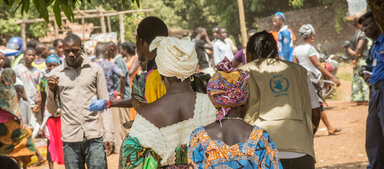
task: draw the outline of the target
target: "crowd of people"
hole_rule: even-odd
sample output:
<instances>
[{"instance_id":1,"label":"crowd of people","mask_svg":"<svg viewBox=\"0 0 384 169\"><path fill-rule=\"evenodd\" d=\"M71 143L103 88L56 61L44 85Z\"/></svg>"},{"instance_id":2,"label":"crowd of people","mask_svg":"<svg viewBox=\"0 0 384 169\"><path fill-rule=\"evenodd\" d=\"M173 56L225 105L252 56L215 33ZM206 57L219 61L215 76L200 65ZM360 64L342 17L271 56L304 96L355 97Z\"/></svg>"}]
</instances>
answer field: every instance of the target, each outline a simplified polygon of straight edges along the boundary
<instances>
[{"instance_id":1,"label":"crowd of people","mask_svg":"<svg viewBox=\"0 0 384 169\"><path fill-rule=\"evenodd\" d=\"M0 153L16 160L19 166L27 167L32 155L38 155L38 166L46 161L32 140L40 134L47 139L47 158L50 169L54 168L54 163L64 164L67 169L92 168L107 168L107 156L113 153L119 153L118 168L262 168L279 169L283 168L314 169L316 160L313 140L321 119L326 126L330 136L342 130L332 126L324 110L324 99L321 92L321 79L329 79L338 87L341 82L320 63L319 54L313 44L316 38L315 28L309 24L302 25L298 31L304 43L294 46L296 37L286 23L286 16L278 11L273 17L273 30L258 32L253 29L248 30L248 42L245 48L238 50L223 27L212 28L213 41L203 27L197 28L192 37L169 37L167 25L158 17L146 17L137 26L136 43L126 42L119 45L113 42L98 42L91 57L84 52L82 40L75 34L69 34L63 39L54 40L52 48L33 40L28 42L25 51L11 63L9 59L0 54ZM367 124L367 152L371 169L383 167L383 145L382 93L384 85L382 51L383 36L375 24L372 14L368 12L357 21L359 29L352 39L353 43L348 51L353 57L354 74L352 100L359 103L367 101L367 96L362 93L368 86L360 75L364 58L370 63L364 70L374 69L369 81L372 87ZM375 41L368 54L367 37Z\"/></svg>"}]
</instances>

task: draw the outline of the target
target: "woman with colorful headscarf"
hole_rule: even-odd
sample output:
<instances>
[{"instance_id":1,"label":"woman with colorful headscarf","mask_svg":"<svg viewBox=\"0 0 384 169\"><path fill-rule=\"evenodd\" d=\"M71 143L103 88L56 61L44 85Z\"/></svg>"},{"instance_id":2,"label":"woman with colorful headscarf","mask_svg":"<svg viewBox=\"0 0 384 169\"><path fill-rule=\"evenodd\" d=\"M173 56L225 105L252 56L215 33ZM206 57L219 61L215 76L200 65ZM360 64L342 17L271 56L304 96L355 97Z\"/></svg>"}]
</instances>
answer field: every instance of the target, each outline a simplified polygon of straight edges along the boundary
<instances>
[{"instance_id":1,"label":"woman with colorful headscarf","mask_svg":"<svg viewBox=\"0 0 384 169\"><path fill-rule=\"evenodd\" d=\"M45 136L47 139L47 157L50 169L54 168L54 161L58 164L64 164L63 143L61 139L61 125L60 110L58 110L56 114L52 115L47 111L44 111L44 119L41 128L45 132ZM52 54L47 57L46 62L47 67L42 70L42 74L43 76L39 87L42 97L42 103L41 107L45 109L42 110L48 110L45 107L47 92L48 91L46 78L48 73L55 68L61 64L61 60L59 56L55 54Z\"/></svg>"},{"instance_id":2,"label":"woman with colorful headscarf","mask_svg":"<svg viewBox=\"0 0 384 169\"><path fill-rule=\"evenodd\" d=\"M0 154L9 156L23 163L23 168L27 168L29 162L30 162L33 155L38 155L39 163L40 164L45 161L44 157L38 152L34 145L32 138L32 131L24 125L20 117L20 110L16 93L14 85L16 78L15 72L12 69L8 68L1 73L0 78Z\"/></svg>"},{"instance_id":3,"label":"woman with colorful headscarf","mask_svg":"<svg viewBox=\"0 0 384 169\"><path fill-rule=\"evenodd\" d=\"M195 130L191 135L188 151L188 161L193 167L198 169L207 168L259 168L278 169L282 168L281 164L277 156L277 150L273 142L266 131L256 126L252 126L242 120L247 110L248 89L247 82L249 75L243 71L233 67L229 60L226 58L217 65L218 72L210 79L207 88L208 95L213 104L217 109L217 115L216 122L201 127Z\"/></svg>"},{"instance_id":4,"label":"woman with colorful headscarf","mask_svg":"<svg viewBox=\"0 0 384 169\"><path fill-rule=\"evenodd\" d=\"M189 137L193 130L200 126L209 124L215 120L215 109L206 94L198 93L194 92L191 88L191 76L196 72L198 61L195 49L194 44L189 38L179 39L171 37L156 37L149 47L150 51L156 50L157 55L156 57L157 69L166 88L166 94L156 101L141 108L136 117L129 134L125 139L122 146L121 151L120 168L128 168L188 168L187 157L187 146Z\"/></svg>"}]
</instances>

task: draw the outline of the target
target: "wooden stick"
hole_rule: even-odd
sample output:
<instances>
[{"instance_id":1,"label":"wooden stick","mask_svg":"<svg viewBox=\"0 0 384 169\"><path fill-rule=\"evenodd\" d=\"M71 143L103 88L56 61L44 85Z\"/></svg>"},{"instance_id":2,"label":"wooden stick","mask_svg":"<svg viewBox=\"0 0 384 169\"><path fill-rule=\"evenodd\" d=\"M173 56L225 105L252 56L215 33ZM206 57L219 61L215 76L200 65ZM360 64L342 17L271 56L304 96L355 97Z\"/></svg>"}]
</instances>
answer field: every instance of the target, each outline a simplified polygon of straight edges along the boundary
<instances>
[{"instance_id":1,"label":"wooden stick","mask_svg":"<svg viewBox=\"0 0 384 169\"><path fill-rule=\"evenodd\" d=\"M102 33L106 33L106 29L105 22L103 14L103 11L102 10L98 11L100 12L99 18L100 16L100 22Z\"/></svg>"},{"instance_id":2,"label":"wooden stick","mask_svg":"<svg viewBox=\"0 0 384 169\"><path fill-rule=\"evenodd\" d=\"M248 39L247 38L246 28L245 21L244 11L243 0L238 0L239 15L240 23L241 32L242 40L242 46L245 48Z\"/></svg>"},{"instance_id":3,"label":"wooden stick","mask_svg":"<svg viewBox=\"0 0 384 169\"><path fill-rule=\"evenodd\" d=\"M22 23L21 26L21 35L23 40L23 44L26 46L27 42L26 37L26 23Z\"/></svg>"},{"instance_id":4,"label":"wooden stick","mask_svg":"<svg viewBox=\"0 0 384 169\"><path fill-rule=\"evenodd\" d=\"M83 18L81 19L82 27L82 38L84 41L85 37L85 19Z\"/></svg>"},{"instance_id":5,"label":"wooden stick","mask_svg":"<svg viewBox=\"0 0 384 169\"><path fill-rule=\"evenodd\" d=\"M81 16L74 16L74 19L79 19L86 18L84 19L91 18L98 18L102 16L114 16L122 14L132 13L139 12L150 12L155 10L153 9L140 9L138 10L131 10L116 12L110 13L96 14ZM16 23L18 24L25 23L32 23L41 22L45 22L45 20L41 18L36 19L20 20L19 19ZM53 20L56 18L54 17L53 16L49 18L49 20ZM62 20L66 20L68 19L64 16L63 15Z\"/></svg>"},{"instance_id":6,"label":"wooden stick","mask_svg":"<svg viewBox=\"0 0 384 169\"><path fill-rule=\"evenodd\" d=\"M107 16L107 17L108 31L111 32L112 32L110 18L110 16Z\"/></svg>"},{"instance_id":7,"label":"wooden stick","mask_svg":"<svg viewBox=\"0 0 384 169\"><path fill-rule=\"evenodd\" d=\"M119 19L120 33L120 41L121 43L125 42L125 33L123 15L125 14L119 14Z\"/></svg>"}]
</instances>

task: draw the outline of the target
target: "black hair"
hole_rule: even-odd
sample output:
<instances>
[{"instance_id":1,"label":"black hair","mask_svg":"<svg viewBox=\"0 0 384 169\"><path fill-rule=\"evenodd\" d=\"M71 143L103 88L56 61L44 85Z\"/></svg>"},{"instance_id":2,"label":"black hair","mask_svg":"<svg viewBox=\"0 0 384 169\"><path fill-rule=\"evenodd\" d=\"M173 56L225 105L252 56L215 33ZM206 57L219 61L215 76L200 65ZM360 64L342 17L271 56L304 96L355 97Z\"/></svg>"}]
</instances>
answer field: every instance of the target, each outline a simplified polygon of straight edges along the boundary
<instances>
[{"instance_id":1,"label":"black hair","mask_svg":"<svg viewBox=\"0 0 384 169\"><path fill-rule=\"evenodd\" d=\"M52 46L48 48L48 52L50 50L54 50L58 53L59 52L57 48Z\"/></svg>"},{"instance_id":2,"label":"black hair","mask_svg":"<svg viewBox=\"0 0 384 169\"><path fill-rule=\"evenodd\" d=\"M358 19L358 23L361 24L362 24L363 21L369 18L373 18L373 13L369 11L367 12Z\"/></svg>"},{"instance_id":3,"label":"black hair","mask_svg":"<svg viewBox=\"0 0 384 169\"><path fill-rule=\"evenodd\" d=\"M130 55L135 55L136 51L135 53L136 49L136 45L134 43L130 42L123 42L121 45L122 49L127 51Z\"/></svg>"},{"instance_id":4,"label":"black hair","mask_svg":"<svg viewBox=\"0 0 384 169\"><path fill-rule=\"evenodd\" d=\"M7 57L4 58L4 63L3 67L4 69L7 68L11 68L11 60Z\"/></svg>"},{"instance_id":5,"label":"black hair","mask_svg":"<svg viewBox=\"0 0 384 169\"><path fill-rule=\"evenodd\" d=\"M49 49L48 48L45 44L41 43L38 43L35 48L36 54L36 55L40 56L44 51L45 49Z\"/></svg>"},{"instance_id":6,"label":"black hair","mask_svg":"<svg viewBox=\"0 0 384 169\"><path fill-rule=\"evenodd\" d=\"M217 31L217 33L219 33L223 30L225 30L227 29L223 27L219 27Z\"/></svg>"},{"instance_id":7,"label":"black hair","mask_svg":"<svg viewBox=\"0 0 384 169\"><path fill-rule=\"evenodd\" d=\"M28 41L27 44L27 48L34 48L34 50L39 42L37 40L33 39L32 39Z\"/></svg>"},{"instance_id":8,"label":"black hair","mask_svg":"<svg viewBox=\"0 0 384 169\"><path fill-rule=\"evenodd\" d=\"M104 58L106 50L105 43L103 42L97 42L96 46L95 47L95 53L96 57L100 59L100 58Z\"/></svg>"},{"instance_id":9,"label":"black hair","mask_svg":"<svg viewBox=\"0 0 384 169\"><path fill-rule=\"evenodd\" d=\"M194 35L193 36L195 37L199 34L203 32L205 29L206 28L201 27L197 27L194 32Z\"/></svg>"},{"instance_id":10,"label":"black hair","mask_svg":"<svg viewBox=\"0 0 384 169\"><path fill-rule=\"evenodd\" d=\"M56 47L58 47L56 46L60 43L64 43L63 39L55 39L53 42L53 46Z\"/></svg>"},{"instance_id":11,"label":"black hair","mask_svg":"<svg viewBox=\"0 0 384 169\"><path fill-rule=\"evenodd\" d=\"M81 48L82 44L81 40L79 36L75 34L70 34L68 35L64 38L63 43L72 42L78 43Z\"/></svg>"},{"instance_id":12,"label":"black hair","mask_svg":"<svg viewBox=\"0 0 384 169\"><path fill-rule=\"evenodd\" d=\"M105 45L105 46L108 51L110 47L113 47L113 50L116 51L117 51L117 47L116 43L115 43L111 41L109 43L108 41Z\"/></svg>"},{"instance_id":13,"label":"black hair","mask_svg":"<svg viewBox=\"0 0 384 169\"><path fill-rule=\"evenodd\" d=\"M149 44L158 36L168 36L168 28L164 22L160 19L156 17L152 16L151 16L143 19L139 24L137 30L137 37L142 39Z\"/></svg>"},{"instance_id":14,"label":"black hair","mask_svg":"<svg viewBox=\"0 0 384 169\"><path fill-rule=\"evenodd\" d=\"M32 50L30 51L34 51L36 54L36 52L35 48L29 47L25 50L24 49L24 54L23 52L24 56L26 52Z\"/></svg>"},{"instance_id":15,"label":"black hair","mask_svg":"<svg viewBox=\"0 0 384 169\"><path fill-rule=\"evenodd\" d=\"M269 33L265 31L261 31L263 32L258 32L251 36L247 44L246 53L254 57L267 58L276 58L278 55L278 50L276 42L272 34ZM257 58L254 58L248 57L248 62L250 62Z\"/></svg>"}]
</instances>

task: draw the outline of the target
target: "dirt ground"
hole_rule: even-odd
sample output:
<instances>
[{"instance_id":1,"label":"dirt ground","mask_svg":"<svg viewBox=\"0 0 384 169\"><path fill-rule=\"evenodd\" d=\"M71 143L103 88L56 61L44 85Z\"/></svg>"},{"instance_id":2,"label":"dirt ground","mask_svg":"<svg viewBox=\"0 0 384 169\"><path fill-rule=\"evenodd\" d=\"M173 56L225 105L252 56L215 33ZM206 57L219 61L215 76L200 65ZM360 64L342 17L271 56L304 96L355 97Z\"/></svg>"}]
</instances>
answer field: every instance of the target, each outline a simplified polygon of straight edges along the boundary
<instances>
[{"instance_id":1,"label":"dirt ground","mask_svg":"<svg viewBox=\"0 0 384 169\"><path fill-rule=\"evenodd\" d=\"M351 83L349 79L344 79L340 82L342 83L337 92L336 100L327 101L329 106L326 111L329 119L333 126L342 129L340 133L336 135L329 136L323 123L320 124L319 129L315 136L314 145L315 143L316 161L316 169L365 169L368 164L364 146L365 144L365 122L368 112L368 105L358 106L354 103L350 103ZM108 157L108 165L110 169L118 169L118 154L114 154ZM350 65L342 65L337 73L351 77L350 76L352 72ZM33 169L48 169L48 164L46 163L38 167L29 167ZM64 169L64 165L56 165L55 169Z\"/></svg>"}]
</instances>

